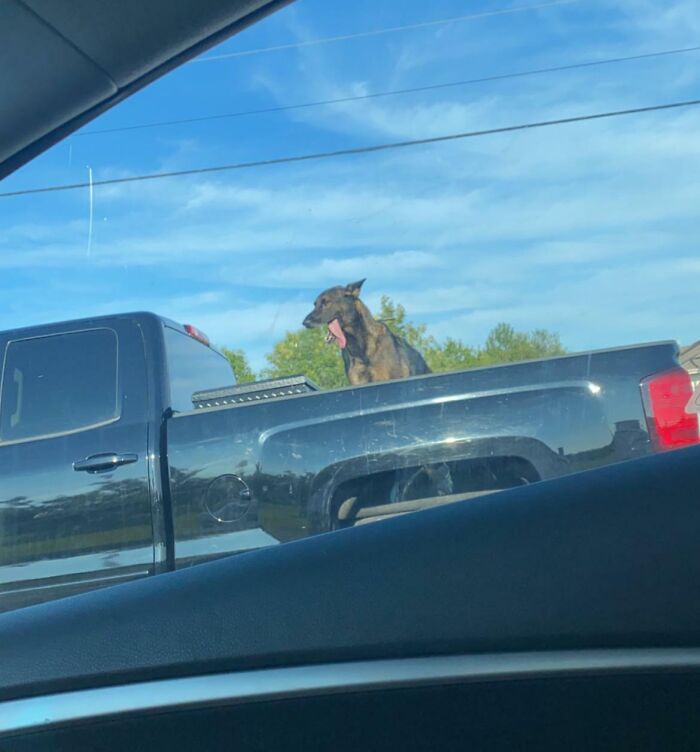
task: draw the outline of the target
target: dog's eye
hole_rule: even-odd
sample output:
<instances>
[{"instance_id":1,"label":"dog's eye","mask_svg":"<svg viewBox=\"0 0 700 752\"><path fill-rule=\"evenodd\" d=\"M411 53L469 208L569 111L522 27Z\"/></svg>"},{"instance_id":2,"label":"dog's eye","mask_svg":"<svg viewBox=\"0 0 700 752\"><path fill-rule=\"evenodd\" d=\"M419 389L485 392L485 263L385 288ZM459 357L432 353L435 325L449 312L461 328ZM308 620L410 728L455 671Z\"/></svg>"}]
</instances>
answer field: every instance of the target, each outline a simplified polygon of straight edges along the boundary
<instances>
[{"instance_id":1,"label":"dog's eye","mask_svg":"<svg viewBox=\"0 0 700 752\"><path fill-rule=\"evenodd\" d=\"M323 298L321 298L320 303L320 305L326 305L327 301L327 299Z\"/></svg>"}]
</instances>

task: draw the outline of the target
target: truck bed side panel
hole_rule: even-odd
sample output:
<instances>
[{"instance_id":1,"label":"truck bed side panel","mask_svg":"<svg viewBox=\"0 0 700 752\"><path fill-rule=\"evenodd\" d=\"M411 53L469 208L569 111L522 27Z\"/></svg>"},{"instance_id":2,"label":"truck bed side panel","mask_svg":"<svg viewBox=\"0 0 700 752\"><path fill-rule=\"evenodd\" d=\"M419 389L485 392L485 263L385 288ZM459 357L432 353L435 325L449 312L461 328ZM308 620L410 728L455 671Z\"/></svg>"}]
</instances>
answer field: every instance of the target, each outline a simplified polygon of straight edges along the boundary
<instances>
[{"instance_id":1,"label":"truck bed side panel","mask_svg":"<svg viewBox=\"0 0 700 752\"><path fill-rule=\"evenodd\" d=\"M650 450L637 381L644 376L674 365L674 347L670 344L597 353L403 380L231 407L202 410L176 416L168 424L169 458L177 562L188 562L302 536L328 528L325 506L339 484L352 478L427 463L512 455L530 464L540 480L644 454Z\"/></svg>"}]
</instances>

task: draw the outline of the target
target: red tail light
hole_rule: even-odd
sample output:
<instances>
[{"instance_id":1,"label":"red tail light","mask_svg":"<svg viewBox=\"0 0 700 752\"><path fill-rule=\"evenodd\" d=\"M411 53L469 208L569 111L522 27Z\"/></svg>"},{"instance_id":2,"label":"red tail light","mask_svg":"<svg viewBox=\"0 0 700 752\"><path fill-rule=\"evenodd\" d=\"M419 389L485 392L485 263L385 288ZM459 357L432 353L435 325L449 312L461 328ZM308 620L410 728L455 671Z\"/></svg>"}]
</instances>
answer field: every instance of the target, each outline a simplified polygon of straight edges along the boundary
<instances>
[{"instance_id":1,"label":"red tail light","mask_svg":"<svg viewBox=\"0 0 700 752\"><path fill-rule=\"evenodd\" d=\"M698 443L700 439L700 431L697 413L687 413L685 409L694 393L690 377L685 369L679 367L644 379L641 384L644 405L650 435L660 449L671 449Z\"/></svg>"},{"instance_id":2,"label":"red tail light","mask_svg":"<svg viewBox=\"0 0 700 752\"><path fill-rule=\"evenodd\" d=\"M185 324L184 327L185 331L192 337L198 341L208 346L210 345L210 341L206 334L205 334L192 325L190 324Z\"/></svg>"}]
</instances>

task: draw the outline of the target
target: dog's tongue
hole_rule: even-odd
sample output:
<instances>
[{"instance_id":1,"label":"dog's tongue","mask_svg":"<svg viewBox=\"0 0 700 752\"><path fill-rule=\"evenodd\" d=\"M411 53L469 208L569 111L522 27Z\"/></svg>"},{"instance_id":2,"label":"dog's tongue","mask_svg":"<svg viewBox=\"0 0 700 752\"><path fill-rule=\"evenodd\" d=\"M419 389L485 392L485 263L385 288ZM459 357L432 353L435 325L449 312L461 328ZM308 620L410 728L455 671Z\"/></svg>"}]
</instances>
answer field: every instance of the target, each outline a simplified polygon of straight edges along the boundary
<instances>
[{"instance_id":1,"label":"dog's tongue","mask_svg":"<svg viewBox=\"0 0 700 752\"><path fill-rule=\"evenodd\" d=\"M328 334L327 341L331 342L331 341L335 340L341 349L345 348L347 343L346 338L339 323L338 319L334 319L328 323Z\"/></svg>"}]
</instances>

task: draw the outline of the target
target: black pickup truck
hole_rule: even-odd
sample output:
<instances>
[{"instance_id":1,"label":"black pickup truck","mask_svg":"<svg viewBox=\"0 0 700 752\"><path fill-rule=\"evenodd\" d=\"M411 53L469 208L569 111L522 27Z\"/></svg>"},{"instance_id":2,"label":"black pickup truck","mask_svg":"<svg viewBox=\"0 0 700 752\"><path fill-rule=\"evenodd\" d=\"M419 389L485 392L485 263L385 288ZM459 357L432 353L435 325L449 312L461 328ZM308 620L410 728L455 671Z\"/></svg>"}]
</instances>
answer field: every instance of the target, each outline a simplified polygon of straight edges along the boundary
<instances>
[{"instance_id":1,"label":"black pickup truck","mask_svg":"<svg viewBox=\"0 0 700 752\"><path fill-rule=\"evenodd\" d=\"M697 415L684 412L691 394L690 378L678 365L676 343L663 342L320 392L305 378L236 386L228 363L199 330L147 313L134 313L0 332L0 351L3 355L0 395L0 610L6 610L219 557L420 508L546 479L699 441ZM454 495L435 498L421 469L445 462L452 478ZM397 473L414 472L414 482L398 502L390 500Z\"/></svg>"}]
</instances>

